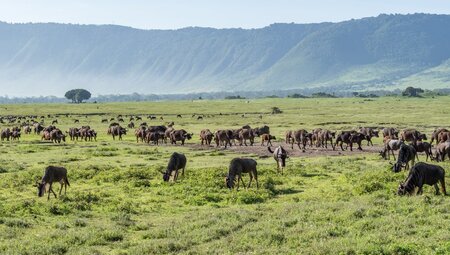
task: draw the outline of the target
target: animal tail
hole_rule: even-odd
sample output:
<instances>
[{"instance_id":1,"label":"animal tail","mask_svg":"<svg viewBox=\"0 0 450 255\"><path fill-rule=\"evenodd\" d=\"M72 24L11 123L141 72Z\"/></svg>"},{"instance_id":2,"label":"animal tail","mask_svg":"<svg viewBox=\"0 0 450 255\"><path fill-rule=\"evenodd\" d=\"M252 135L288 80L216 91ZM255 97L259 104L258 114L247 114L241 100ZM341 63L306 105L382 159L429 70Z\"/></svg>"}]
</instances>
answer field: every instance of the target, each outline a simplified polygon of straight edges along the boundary
<instances>
[{"instance_id":1,"label":"animal tail","mask_svg":"<svg viewBox=\"0 0 450 255\"><path fill-rule=\"evenodd\" d=\"M274 152L270 147L269 145L268 147L267 147L269 152L271 153L275 153Z\"/></svg>"},{"instance_id":2,"label":"animal tail","mask_svg":"<svg viewBox=\"0 0 450 255\"><path fill-rule=\"evenodd\" d=\"M70 187L70 184L67 177L65 179L66 184Z\"/></svg>"}]
</instances>

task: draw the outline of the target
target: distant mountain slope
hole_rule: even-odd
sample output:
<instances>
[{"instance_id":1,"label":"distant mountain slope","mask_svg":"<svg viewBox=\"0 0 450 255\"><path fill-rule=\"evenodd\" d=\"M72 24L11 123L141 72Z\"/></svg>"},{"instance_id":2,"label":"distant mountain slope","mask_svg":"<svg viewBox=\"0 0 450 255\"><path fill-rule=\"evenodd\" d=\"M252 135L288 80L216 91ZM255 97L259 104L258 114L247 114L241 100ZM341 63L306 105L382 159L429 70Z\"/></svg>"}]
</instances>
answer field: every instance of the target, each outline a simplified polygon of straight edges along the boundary
<instances>
[{"instance_id":1,"label":"distant mountain slope","mask_svg":"<svg viewBox=\"0 0 450 255\"><path fill-rule=\"evenodd\" d=\"M97 94L126 93L175 93L201 91L264 90L306 88L322 86L341 87L345 89L395 88L419 82L422 87L449 87L450 69L448 63L450 56L450 16L416 14L412 15L381 15L377 17L336 23L306 24L276 24L260 29L232 29L188 28L176 30L141 30L118 26L69 25L57 24L14 24L0 23L0 94L19 95L62 95L68 88L85 87Z\"/></svg>"}]
</instances>

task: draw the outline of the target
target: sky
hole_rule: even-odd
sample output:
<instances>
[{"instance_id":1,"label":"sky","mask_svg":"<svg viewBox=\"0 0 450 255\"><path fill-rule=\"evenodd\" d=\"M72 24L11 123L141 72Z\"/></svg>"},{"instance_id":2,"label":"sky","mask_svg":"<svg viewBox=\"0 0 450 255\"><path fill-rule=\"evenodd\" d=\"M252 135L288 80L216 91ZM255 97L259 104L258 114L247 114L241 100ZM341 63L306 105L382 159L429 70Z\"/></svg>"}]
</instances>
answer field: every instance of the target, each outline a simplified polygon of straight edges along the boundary
<instances>
[{"instance_id":1,"label":"sky","mask_svg":"<svg viewBox=\"0 0 450 255\"><path fill-rule=\"evenodd\" d=\"M15 23L40 22L48 22L82 24L112 24L121 25L144 29L174 29L192 26L223 28L259 28L275 23L313 23L327 21L334 22L378 15L382 13L425 13L450 14L450 3L446 0L269 0L150 0L8 0L0 0L0 21Z\"/></svg>"}]
</instances>

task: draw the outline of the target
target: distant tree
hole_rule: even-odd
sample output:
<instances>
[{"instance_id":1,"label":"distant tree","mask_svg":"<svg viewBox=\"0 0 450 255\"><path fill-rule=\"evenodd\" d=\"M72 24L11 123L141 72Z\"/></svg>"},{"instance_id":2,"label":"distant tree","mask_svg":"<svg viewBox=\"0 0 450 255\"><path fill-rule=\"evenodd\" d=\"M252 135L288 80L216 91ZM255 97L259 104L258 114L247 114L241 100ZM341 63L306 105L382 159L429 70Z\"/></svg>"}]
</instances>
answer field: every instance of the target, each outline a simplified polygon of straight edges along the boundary
<instances>
[{"instance_id":1,"label":"distant tree","mask_svg":"<svg viewBox=\"0 0 450 255\"><path fill-rule=\"evenodd\" d=\"M91 98L91 93L88 91L84 89L72 89L74 90L70 90L65 93L65 97L70 100L72 100L73 103L82 103L83 100L87 100Z\"/></svg>"},{"instance_id":2,"label":"distant tree","mask_svg":"<svg viewBox=\"0 0 450 255\"><path fill-rule=\"evenodd\" d=\"M352 92L352 94L355 98L356 97L359 95L359 92Z\"/></svg>"},{"instance_id":3,"label":"distant tree","mask_svg":"<svg viewBox=\"0 0 450 255\"><path fill-rule=\"evenodd\" d=\"M420 94L424 92L424 90L420 88L408 87L402 92L402 96L415 97L420 97Z\"/></svg>"},{"instance_id":4,"label":"distant tree","mask_svg":"<svg viewBox=\"0 0 450 255\"><path fill-rule=\"evenodd\" d=\"M239 95L235 96L226 96L225 99L247 99L244 97L242 97Z\"/></svg>"},{"instance_id":5,"label":"distant tree","mask_svg":"<svg viewBox=\"0 0 450 255\"><path fill-rule=\"evenodd\" d=\"M282 110L280 108L276 107L272 107L271 109L271 113L274 114L281 114L282 112Z\"/></svg>"},{"instance_id":6,"label":"distant tree","mask_svg":"<svg viewBox=\"0 0 450 255\"><path fill-rule=\"evenodd\" d=\"M322 92L316 92L318 93L313 93L311 96L311 97L316 98L336 98L336 96L335 95Z\"/></svg>"},{"instance_id":7,"label":"distant tree","mask_svg":"<svg viewBox=\"0 0 450 255\"><path fill-rule=\"evenodd\" d=\"M301 94L295 93L296 94L289 95L286 97L291 98L306 98L308 97Z\"/></svg>"}]
</instances>

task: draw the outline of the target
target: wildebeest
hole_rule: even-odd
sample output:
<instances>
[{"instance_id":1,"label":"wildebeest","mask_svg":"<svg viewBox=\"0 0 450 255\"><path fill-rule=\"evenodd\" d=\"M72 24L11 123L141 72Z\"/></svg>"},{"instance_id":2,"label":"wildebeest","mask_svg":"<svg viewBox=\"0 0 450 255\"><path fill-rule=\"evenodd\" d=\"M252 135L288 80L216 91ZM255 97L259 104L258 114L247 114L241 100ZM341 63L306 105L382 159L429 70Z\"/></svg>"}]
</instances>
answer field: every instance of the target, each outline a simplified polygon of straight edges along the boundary
<instances>
[{"instance_id":1,"label":"wildebeest","mask_svg":"<svg viewBox=\"0 0 450 255\"><path fill-rule=\"evenodd\" d=\"M143 141L146 140L147 133L146 130L147 128L145 126L141 126L135 130L136 142L140 142L139 141L140 138L141 142L145 142Z\"/></svg>"},{"instance_id":2,"label":"wildebeest","mask_svg":"<svg viewBox=\"0 0 450 255\"><path fill-rule=\"evenodd\" d=\"M383 129L383 137L389 137L391 139L398 139L398 135L399 131L396 129L391 127L387 127Z\"/></svg>"},{"instance_id":3,"label":"wildebeest","mask_svg":"<svg viewBox=\"0 0 450 255\"><path fill-rule=\"evenodd\" d=\"M449 158L450 160L450 141L446 141L446 142L439 143L436 147L436 152L435 150L436 155L435 157L437 161L444 161L445 159L446 154Z\"/></svg>"},{"instance_id":4,"label":"wildebeest","mask_svg":"<svg viewBox=\"0 0 450 255\"><path fill-rule=\"evenodd\" d=\"M420 162L412 167L405 182L401 183L398 188L397 195L404 195L406 194L413 195L417 187L418 189L417 194L422 194L423 190L423 185L425 184L434 186L437 196L439 193L439 188L437 183L440 182L443 194L446 195L445 180L445 170L441 166L435 165Z\"/></svg>"},{"instance_id":5,"label":"wildebeest","mask_svg":"<svg viewBox=\"0 0 450 255\"><path fill-rule=\"evenodd\" d=\"M284 170L286 158L288 157L287 151L281 146L279 146L272 151L273 150L269 147L268 146L268 151L273 154L273 156L275 160L277 163L277 169L279 173L281 170L281 174L283 174L283 170Z\"/></svg>"},{"instance_id":6,"label":"wildebeest","mask_svg":"<svg viewBox=\"0 0 450 255\"><path fill-rule=\"evenodd\" d=\"M76 119L75 118L74 123L79 123L79 121L80 120Z\"/></svg>"},{"instance_id":7,"label":"wildebeest","mask_svg":"<svg viewBox=\"0 0 450 255\"><path fill-rule=\"evenodd\" d=\"M234 158L230 163L229 167L229 171L225 181L226 181L226 186L230 189L234 188L235 183L235 179L237 176L237 191L239 188L239 184L241 180L243 183L242 174L243 173L249 173L250 179L247 188L249 188L254 177L258 189L259 187L257 176L257 168L256 170L257 163L255 160L247 158Z\"/></svg>"},{"instance_id":8,"label":"wildebeest","mask_svg":"<svg viewBox=\"0 0 450 255\"><path fill-rule=\"evenodd\" d=\"M430 143L426 142L418 141L416 145L414 145L414 146L416 150L416 157L418 161L418 153L421 152L425 152L426 156L426 161L428 161L429 156L431 161L432 159L433 161L432 146Z\"/></svg>"},{"instance_id":9,"label":"wildebeest","mask_svg":"<svg viewBox=\"0 0 450 255\"><path fill-rule=\"evenodd\" d=\"M108 119L103 119L102 118L101 123L107 123L108 121Z\"/></svg>"},{"instance_id":10,"label":"wildebeest","mask_svg":"<svg viewBox=\"0 0 450 255\"><path fill-rule=\"evenodd\" d=\"M11 138L11 140L19 140L21 136L21 135L20 131L12 129L14 130L12 131L10 136Z\"/></svg>"},{"instance_id":11,"label":"wildebeest","mask_svg":"<svg viewBox=\"0 0 450 255\"><path fill-rule=\"evenodd\" d=\"M303 152L305 151L307 142L308 140L308 132L305 130L304 129L300 129L300 130L295 131L293 135L294 135L294 138L296 144L297 144L300 150L301 148ZM291 142L291 148L293 149L294 142L292 139Z\"/></svg>"},{"instance_id":12,"label":"wildebeest","mask_svg":"<svg viewBox=\"0 0 450 255\"><path fill-rule=\"evenodd\" d=\"M318 143L323 147L327 148L327 144L329 141L332 147L334 151L335 150L335 146L333 142L333 140L335 137L335 133L325 129L326 130L320 130L317 135Z\"/></svg>"},{"instance_id":13,"label":"wildebeest","mask_svg":"<svg viewBox=\"0 0 450 255\"><path fill-rule=\"evenodd\" d=\"M342 131L336 138L336 140L335 145L337 146L339 144L342 151L344 151L343 145L344 143L348 146L346 147L350 147L351 152L353 148L353 143L351 140L352 134L357 132L353 131Z\"/></svg>"},{"instance_id":14,"label":"wildebeest","mask_svg":"<svg viewBox=\"0 0 450 255\"><path fill-rule=\"evenodd\" d=\"M189 140L191 139L193 134L187 132L183 129L180 130L173 130L170 134L171 145L172 144L176 144L177 141L181 141L181 145L184 145L186 139Z\"/></svg>"},{"instance_id":15,"label":"wildebeest","mask_svg":"<svg viewBox=\"0 0 450 255\"><path fill-rule=\"evenodd\" d=\"M214 139L216 143L216 147L219 147L220 145L225 146L226 149L228 144L231 148L231 141L230 137L232 136L232 131L230 130L217 130L214 134Z\"/></svg>"},{"instance_id":16,"label":"wildebeest","mask_svg":"<svg viewBox=\"0 0 450 255\"><path fill-rule=\"evenodd\" d=\"M57 124L58 124L58 120L56 119L52 121L52 125Z\"/></svg>"},{"instance_id":17,"label":"wildebeest","mask_svg":"<svg viewBox=\"0 0 450 255\"><path fill-rule=\"evenodd\" d=\"M67 175L67 169L63 167L49 166L45 169L44 175L41 180L41 183L37 182L36 185L38 189L38 196L41 197L43 196L46 190L46 186L49 185L48 194L48 199L50 199L50 194L53 193L56 199L56 197L57 197L55 192L54 192L52 188L52 184L55 182L59 182L61 185L60 192L59 190L59 194L60 196L64 185L65 191L65 195L67 190L67 186L70 186Z\"/></svg>"},{"instance_id":18,"label":"wildebeest","mask_svg":"<svg viewBox=\"0 0 450 255\"><path fill-rule=\"evenodd\" d=\"M241 129L238 134L238 138L240 142L240 145L245 144L243 145L247 146L247 142L245 141L249 140L251 146L253 146L254 142L255 134L253 130L249 128L250 129Z\"/></svg>"},{"instance_id":19,"label":"wildebeest","mask_svg":"<svg viewBox=\"0 0 450 255\"><path fill-rule=\"evenodd\" d=\"M290 130L289 130L285 132L285 143L287 144L291 144L292 140L296 140L294 138L294 131Z\"/></svg>"},{"instance_id":20,"label":"wildebeest","mask_svg":"<svg viewBox=\"0 0 450 255\"><path fill-rule=\"evenodd\" d=\"M202 131L201 129L200 135L201 145L210 145L212 140L214 136L212 133L209 129L203 129Z\"/></svg>"},{"instance_id":21,"label":"wildebeest","mask_svg":"<svg viewBox=\"0 0 450 255\"><path fill-rule=\"evenodd\" d=\"M416 145L417 141L427 140L427 138L425 134L421 134L420 132L414 129L405 129L401 131L400 135L400 139L404 141L408 141L413 143L414 145L415 143Z\"/></svg>"},{"instance_id":22,"label":"wildebeest","mask_svg":"<svg viewBox=\"0 0 450 255\"><path fill-rule=\"evenodd\" d=\"M69 136L71 141L78 140L79 136L80 136L79 129L75 127L71 127L73 128L69 128L68 132L67 132Z\"/></svg>"},{"instance_id":23,"label":"wildebeest","mask_svg":"<svg viewBox=\"0 0 450 255\"><path fill-rule=\"evenodd\" d=\"M23 127L23 130L24 134L29 134L33 131L32 130L31 126L27 125Z\"/></svg>"},{"instance_id":24,"label":"wildebeest","mask_svg":"<svg viewBox=\"0 0 450 255\"><path fill-rule=\"evenodd\" d=\"M163 180L167 182L168 181L169 181L171 176L174 171L174 175L173 180L175 183L178 177L178 172L181 168L182 170L182 176L184 176L184 173L187 161L185 155L180 153L174 152L171 156L166 170L165 172L161 171L160 171L163 175Z\"/></svg>"},{"instance_id":25,"label":"wildebeest","mask_svg":"<svg viewBox=\"0 0 450 255\"><path fill-rule=\"evenodd\" d=\"M128 128L134 128L135 126L136 125L132 122L131 122L128 124Z\"/></svg>"},{"instance_id":26,"label":"wildebeest","mask_svg":"<svg viewBox=\"0 0 450 255\"><path fill-rule=\"evenodd\" d=\"M108 133L112 135L114 141L115 139L115 137L118 136L120 141L121 139L122 141L122 135L126 135L127 130L119 125L114 125L109 128Z\"/></svg>"},{"instance_id":27,"label":"wildebeest","mask_svg":"<svg viewBox=\"0 0 450 255\"><path fill-rule=\"evenodd\" d=\"M266 142L266 145L269 146L269 145L272 146L271 140L275 140L276 138L276 137L269 134L264 134L262 135L261 136L261 146L264 146L264 142Z\"/></svg>"},{"instance_id":28,"label":"wildebeest","mask_svg":"<svg viewBox=\"0 0 450 255\"><path fill-rule=\"evenodd\" d=\"M450 131L444 128L436 128L431 135L430 145L431 143L432 145L435 139L437 144L438 142L439 144L439 134L442 132L448 132Z\"/></svg>"},{"instance_id":29,"label":"wildebeest","mask_svg":"<svg viewBox=\"0 0 450 255\"><path fill-rule=\"evenodd\" d=\"M61 141L65 142L65 135L61 130L57 129L54 129L49 133L50 139L53 143L61 143ZM46 130L45 132L47 132Z\"/></svg>"},{"instance_id":30,"label":"wildebeest","mask_svg":"<svg viewBox=\"0 0 450 255\"><path fill-rule=\"evenodd\" d=\"M351 133L350 138L350 149L352 150L353 143L356 143L358 146L357 150L362 150L361 143L367 137L363 134L358 132L353 132L355 133Z\"/></svg>"},{"instance_id":31,"label":"wildebeest","mask_svg":"<svg viewBox=\"0 0 450 255\"><path fill-rule=\"evenodd\" d=\"M370 145L374 146L373 145L371 138L374 137L379 137L379 131L372 129L374 128L366 127L362 127L359 129L359 133L363 134L365 139L367 140L367 144L368 146Z\"/></svg>"},{"instance_id":32,"label":"wildebeest","mask_svg":"<svg viewBox=\"0 0 450 255\"><path fill-rule=\"evenodd\" d=\"M179 114L178 113L177 118L181 118L183 117Z\"/></svg>"},{"instance_id":33,"label":"wildebeest","mask_svg":"<svg viewBox=\"0 0 450 255\"><path fill-rule=\"evenodd\" d=\"M384 142L384 148L380 153L381 156L385 159L390 159L390 151L395 161L395 156L394 151L399 150L402 144L404 144L405 143L401 140L395 139L391 139L387 137L386 138Z\"/></svg>"},{"instance_id":34,"label":"wildebeest","mask_svg":"<svg viewBox=\"0 0 450 255\"><path fill-rule=\"evenodd\" d=\"M409 163L411 160L411 165L414 165L414 163L416 156L416 151L413 145L402 144L400 148L398 157L397 161L393 166L393 171L397 173L397 172L401 172L400 171L403 166L407 171L409 168Z\"/></svg>"},{"instance_id":35,"label":"wildebeest","mask_svg":"<svg viewBox=\"0 0 450 255\"><path fill-rule=\"evenodd\" d=\"M441 143L443 142L450 141L450 131L443 131L439 133L438 136L438 142L436 143Z\"/></svg>"},{"instance_id":36,"label":"wildebeest","mask_svg":"<svg viewBox=\"0 0 450 255\"><path fill-rule=\"evenodd\" d=\"M40 132L44 130L44 128L41 124L36 122L36 123L33 124L34 128L34 133L36 134L40 134Z\"/></svg>"},{"instance_id":37,"label":"wildebeest","mask_svg":"<svg viewBox=\"0 0 450 255\"><path fill-rule=\"evenodd\" d=\"M9 128L8 128L1 130L0 136L2 142L3 141L4 141L5 138L8 142L9 141L11 134L11 132Z\"/></svg>"}]
</instances>

